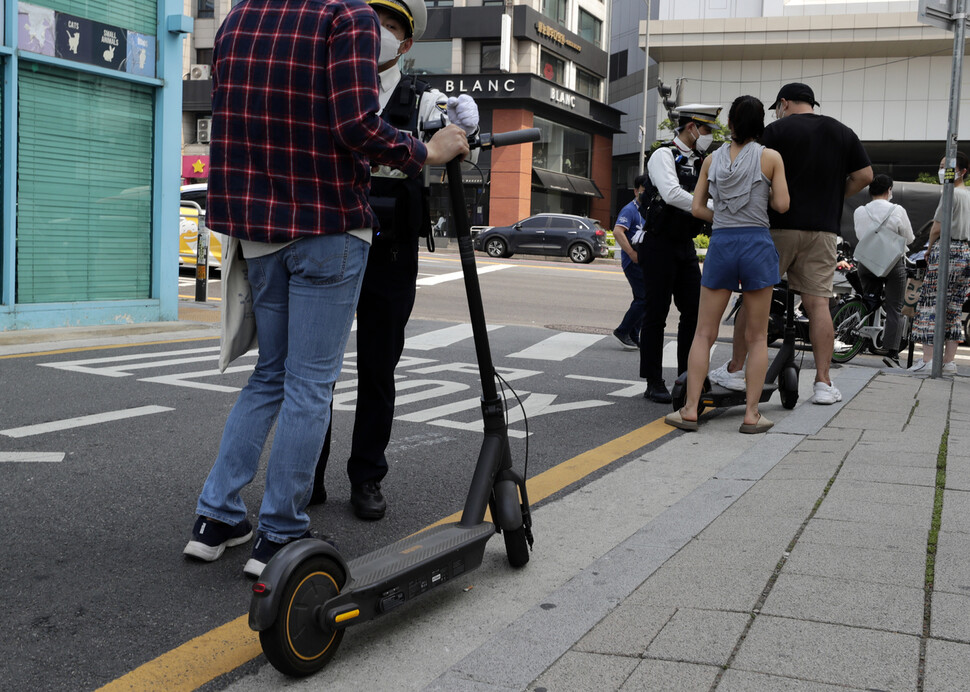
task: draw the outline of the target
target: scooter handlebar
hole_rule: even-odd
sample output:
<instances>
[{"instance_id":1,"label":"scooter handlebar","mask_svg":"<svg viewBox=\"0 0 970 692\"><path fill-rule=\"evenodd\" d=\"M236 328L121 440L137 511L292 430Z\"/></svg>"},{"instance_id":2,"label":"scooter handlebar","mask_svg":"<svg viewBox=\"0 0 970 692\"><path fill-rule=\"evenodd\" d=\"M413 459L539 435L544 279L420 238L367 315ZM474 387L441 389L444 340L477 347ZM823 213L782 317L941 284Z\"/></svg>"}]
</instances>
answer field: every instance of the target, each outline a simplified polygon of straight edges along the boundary
<instances>
[{"instance_id":1,"label":"scooter handlebar","mask_svg":"<svg viewBox=\"0 0 970 692\"><path fill-rule=\"evenodd\" d=\"M521 130L482 135L482 148L507 146L539 141L541 137L540 129L536 128L529 128Z\"/></svg>"}]
</instances>

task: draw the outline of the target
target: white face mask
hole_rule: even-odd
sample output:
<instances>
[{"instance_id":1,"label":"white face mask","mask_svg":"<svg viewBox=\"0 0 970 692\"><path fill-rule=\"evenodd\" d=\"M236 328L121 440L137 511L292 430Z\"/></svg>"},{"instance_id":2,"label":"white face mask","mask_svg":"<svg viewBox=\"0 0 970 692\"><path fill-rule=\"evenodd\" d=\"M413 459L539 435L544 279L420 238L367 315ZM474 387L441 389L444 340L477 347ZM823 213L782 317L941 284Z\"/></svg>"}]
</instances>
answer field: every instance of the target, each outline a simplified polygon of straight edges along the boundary
<instances>
[{"instance_id":1,"label":"white face mask","mask_svg":"<svg viewBox=\"0 0 970 692\"><path fill-rule=\"evenodd\" d=\"M706 152L713 142L713 134L700 134L695 142L695 149L700 153Z\"/></svg>"},{"instance_id":2,"label":"white face mask","mask_svg":"<svg viewBox=\"0 0 970 692\"><path fill-rule=\"evenodd\" d=\"M888 200L890 200L890 202L893 198L893 195L891 190L890 189L888 196Z\"/></svg>"},{"instance_id":3,"label":"white face mask","mask_svg":"<svg viewBox=\"0 0 970 692\"><path fill-rule=\"evenodd\" d=\"M380 46L380 53L378 59L378 64L382 65L397 58L399 49L402 42L392 33L386 28L382 26L380 28L381 41Z\"/></svg>"}]
</instances>

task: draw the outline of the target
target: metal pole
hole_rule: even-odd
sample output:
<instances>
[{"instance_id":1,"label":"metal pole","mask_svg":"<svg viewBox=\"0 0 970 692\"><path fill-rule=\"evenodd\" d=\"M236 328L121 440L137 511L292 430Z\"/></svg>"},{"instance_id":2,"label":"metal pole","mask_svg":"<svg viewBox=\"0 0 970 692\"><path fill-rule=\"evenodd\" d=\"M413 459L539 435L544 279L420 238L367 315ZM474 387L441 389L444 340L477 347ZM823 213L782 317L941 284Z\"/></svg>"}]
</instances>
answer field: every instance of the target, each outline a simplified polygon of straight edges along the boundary
<instances>
[{"instance_id":1,"label":"metal pole","mask_svg":"<svg viewBox=\"0 0 970 692\"><path fill-rule=\"evenodd\" d=\"M953 18L954 42L952 71L949 101L949 115L945 159L945 172L943 188L941 234L939 239L940 257L938 268L938 277L931 377L938 378L942 375L942 361L945 345L944 340L948 286L949 256L951 226L958 134L959 105L961 89L962 67L965 49L966 19L967 0L957 0Z\"/></svg>"},{"instance_id":2,"label":"metal pole","mask_svg":"<svg viewBox=\"0 0 970 692\"><path fill-rule=\"evenodd\" d=\"M643 86L643 107L641 131L641 142L639 166L639 175L644 174L647 132L646 133L647 122L647 117L649 85L649 33L650 13L651 9L650 0L644 0L646 7L646 16L644 38L644 50L645 56Z\"/></svg>"}]
</instances>

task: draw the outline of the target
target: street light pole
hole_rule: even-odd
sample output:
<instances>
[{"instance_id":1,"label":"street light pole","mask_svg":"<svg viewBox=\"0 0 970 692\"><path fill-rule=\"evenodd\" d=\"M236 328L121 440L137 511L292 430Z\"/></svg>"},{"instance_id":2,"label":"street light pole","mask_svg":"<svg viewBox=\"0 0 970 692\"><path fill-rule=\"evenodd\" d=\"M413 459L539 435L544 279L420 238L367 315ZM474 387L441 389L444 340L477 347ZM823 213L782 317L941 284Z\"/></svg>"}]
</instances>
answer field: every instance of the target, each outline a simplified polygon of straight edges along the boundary
<instances>
[{"instance_id":1,"label":"street light pole","mask_svg":"<svg viewBox=\"0 0 970 692\"><path fill-rule=\"evenodd\" d=\"M958 134L959 112L963 60L965 51L965 44L967 13L967 0L956 0L953 18L954 41L945 160L945 174L943 183L941 236L938 241L940 250L935 315L931 377L938 378L942 376L942 361L945 345L944 341L946 325L950 241Z\"/></svg>"},{"instance_id":2,"label":"street light pole","mask_svg":"<svg viewBox=\"0 0 970 692\"><path fill-rule=\"evenodd\" d=\"M650 12L651 8L650 4L650 0L644 0L646 7L646 16L643 47L645 55L644 67L643 90L643 109L642 116L639 169L640 176L644 173L647 134L646 130L647 126L647 116L649 85L649 32Z\"/></svg>"}]
</instances>

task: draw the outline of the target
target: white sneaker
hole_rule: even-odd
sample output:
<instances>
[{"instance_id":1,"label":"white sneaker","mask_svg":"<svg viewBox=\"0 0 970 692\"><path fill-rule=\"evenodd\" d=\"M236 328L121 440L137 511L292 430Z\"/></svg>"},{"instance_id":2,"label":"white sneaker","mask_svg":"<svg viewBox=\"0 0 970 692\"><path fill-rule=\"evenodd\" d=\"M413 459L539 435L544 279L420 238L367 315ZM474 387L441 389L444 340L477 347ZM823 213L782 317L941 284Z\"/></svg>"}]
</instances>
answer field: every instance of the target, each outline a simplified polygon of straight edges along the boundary
<instances>
[{"instance_id":1,"label":"white sneaker","mask_svg":"<svg viewBox=\"0 0 970 692\"><path fill-rule=\"evenodd\" d=\"M908 369L909 372L918 373L929 374L932 370L932 360L928 361L924 361L921 357Z\"/></svg>"},{"instance_id":2,"label":"white sneaker","mask_svg":"<svg viewBox=\"0 0 970 692\"><path fill-rule=\"evenodd\" d=\"M811 400L812 404L826 405L830 405L838 402L842 400L841 392L833 385L826 384L825 382L814 382L814 394Z\"/></svg>"},{"instance_id":3,"label":"white sneaker","mask_svg":"<svg viewBox=\"0 0 970 692\"><path fill-rule=\"evenodd\" d=\"M957 366L952 360L951 362L943 364L942 369L942 374L950 374L954 375L958 374Z\"/></svg>"},{"instance_id":4,"label":"white sneaker","mask_svg":"<svg viewBox=\"0 0 970 692\"><path fill-rule=\"evenodd\" d=\"M745 374L744 368L736 372L728 372L729 361L721 366L709 372L708 377L712 383L733 391L746 391Z\"/></svg>"}]
</instances>

